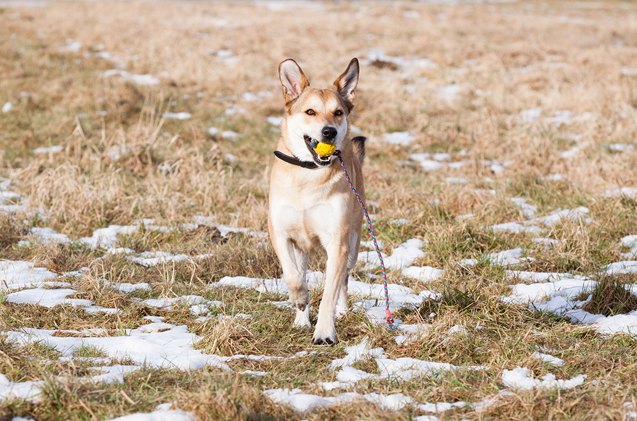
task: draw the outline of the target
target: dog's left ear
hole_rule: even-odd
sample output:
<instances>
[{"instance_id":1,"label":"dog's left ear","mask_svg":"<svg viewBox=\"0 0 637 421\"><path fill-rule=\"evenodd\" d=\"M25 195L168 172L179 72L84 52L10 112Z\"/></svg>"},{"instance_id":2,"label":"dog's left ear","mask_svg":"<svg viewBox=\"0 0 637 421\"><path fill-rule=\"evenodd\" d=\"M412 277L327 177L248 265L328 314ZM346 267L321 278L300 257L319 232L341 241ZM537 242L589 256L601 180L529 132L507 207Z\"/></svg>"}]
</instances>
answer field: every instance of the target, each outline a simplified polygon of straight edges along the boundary
<instances>
[{"instance_id":1,"label":"dog's left ear","mask_svg":"<svg viewBox=\"0 0 637 421\"><path fill-rule=\"evenodd\" d=\"M359 76L359 62L357 58L353 58L350 62L346 70L335 80L334 84L340 96L352 105L355 95L355 89L357 85Z\"/></svg>"}]
</instances>

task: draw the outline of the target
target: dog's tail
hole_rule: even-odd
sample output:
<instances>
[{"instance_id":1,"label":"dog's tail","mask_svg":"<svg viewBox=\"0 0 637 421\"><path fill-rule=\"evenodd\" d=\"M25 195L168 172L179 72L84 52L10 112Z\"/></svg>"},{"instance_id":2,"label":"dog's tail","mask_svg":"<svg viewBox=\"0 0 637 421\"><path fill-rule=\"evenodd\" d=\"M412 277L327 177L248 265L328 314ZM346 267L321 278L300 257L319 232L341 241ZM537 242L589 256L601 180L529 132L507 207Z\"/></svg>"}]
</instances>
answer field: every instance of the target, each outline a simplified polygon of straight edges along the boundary
<instances>
[{"instance_id":1,"label":"dog's tail","mask_svg":"<svg viewBox=\"0 0 637 421\"><path fill-rule=\"evenodd\" d=\"M351 139L353 146L354 154L359 157L358 158L360 163L362 164L364 160L365 156L365 145L366 137L362 136L357 136Z\"/></svg>"}]
</instances>

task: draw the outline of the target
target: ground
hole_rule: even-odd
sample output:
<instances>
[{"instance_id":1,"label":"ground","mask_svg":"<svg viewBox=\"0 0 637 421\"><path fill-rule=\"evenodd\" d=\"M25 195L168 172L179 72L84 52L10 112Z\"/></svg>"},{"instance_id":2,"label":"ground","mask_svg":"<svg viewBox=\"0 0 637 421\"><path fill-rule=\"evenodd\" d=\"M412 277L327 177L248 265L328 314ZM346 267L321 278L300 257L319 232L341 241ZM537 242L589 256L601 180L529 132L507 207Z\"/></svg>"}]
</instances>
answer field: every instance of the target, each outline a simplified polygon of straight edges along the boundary
<instances>
[{"instance_id":1,"label":"ground","mask_svg":"<svg viewBox=\"0 0 637 421\"><path fill-rule=\"evenodd\" d=\"M0 417L45 420L106 419L152 412L160 419L502 419L637 419L637 166L637 4L630 2L219 2L0 2L0 385ZM275 72L279 61L295 57L316 87L332 83L353 56L362 60L352 133L368 136L365 172L368 202L389 268L390 300L401 327L395 332L384 327L379 269L373 253L362 253L350 281L350 312L337 322L338 345L312 346L311 331L292 327L293 315L267 235L267 179L284 104ZM311 261L313 320L319 302L324 258L319 252Z\"/></svg>"}]
</instances>

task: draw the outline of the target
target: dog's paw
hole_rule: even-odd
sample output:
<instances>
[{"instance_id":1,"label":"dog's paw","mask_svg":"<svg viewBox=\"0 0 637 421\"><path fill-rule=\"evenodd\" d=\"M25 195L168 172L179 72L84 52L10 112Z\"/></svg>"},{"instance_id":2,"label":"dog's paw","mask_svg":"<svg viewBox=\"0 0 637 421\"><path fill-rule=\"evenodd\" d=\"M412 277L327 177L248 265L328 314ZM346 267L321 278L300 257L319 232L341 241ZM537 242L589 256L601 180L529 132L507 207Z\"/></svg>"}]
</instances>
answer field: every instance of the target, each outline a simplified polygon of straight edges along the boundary
<instances>
[{"instance_id":1,"label":"dog's paw","mask_svg":"<svg viewBox=\"0 0 637 421\"><path fill-rule=\"evenodd\" d=\"M335 338L331 338L327 337L329 338L313 338L312 343L315 345L334 345L336 341L336 339Z\"/></svg>"},{"instance_id":2,"label":"dog's paw","mask_svg":"<svg viewBox=\"0 0 637 421\"><path fill-rule=\"evenodd\" d=\"M322 328L318 323L313 336L312 342L313 344L320 345L326 344L327 345L332 345L337 342L336 335L336 330L334 325Z\"/></svg>"},{"instance_id":3,"label":"dog's paw","mask_svg":"<svg viewBox=\"0 0 637 421\"><path fill-rule=\"evenodd\" d=\"M296 309L296 314L294 322L294 327L301 327L306 328L311 327L310 316L310 306L306 304L302 310L298 305Z\"/></svg>"}]
</instances>

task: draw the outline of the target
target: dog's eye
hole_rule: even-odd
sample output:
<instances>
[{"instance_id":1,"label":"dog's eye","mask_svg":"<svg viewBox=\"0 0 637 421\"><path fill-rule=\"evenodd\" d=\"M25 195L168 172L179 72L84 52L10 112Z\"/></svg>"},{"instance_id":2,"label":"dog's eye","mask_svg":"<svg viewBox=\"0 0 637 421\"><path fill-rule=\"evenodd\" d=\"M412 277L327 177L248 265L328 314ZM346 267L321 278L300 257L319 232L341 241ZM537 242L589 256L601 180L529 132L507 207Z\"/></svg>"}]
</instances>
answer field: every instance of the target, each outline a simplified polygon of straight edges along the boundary
<instances>
[{"instance_id":1,"label":"dog's eye","mask_svg":"<svg viewBox=\"0 0 637 421\"><path fill-rule=\"evenodd\" d=\"M341 116L343 115L343 111L339 109L335 111L334 114L336 116Z\"/></svg>"},{"instance_id":2,"label":"dog's eye","mask_svg":"<svg viewBox=\"0 0 637 421\"><path fill-rule=\"evenodd\" d=\"M309 109L305 111L306 114L312 116L313 116L317 113L312 109Z\"/></svg>"}]
</instances>

